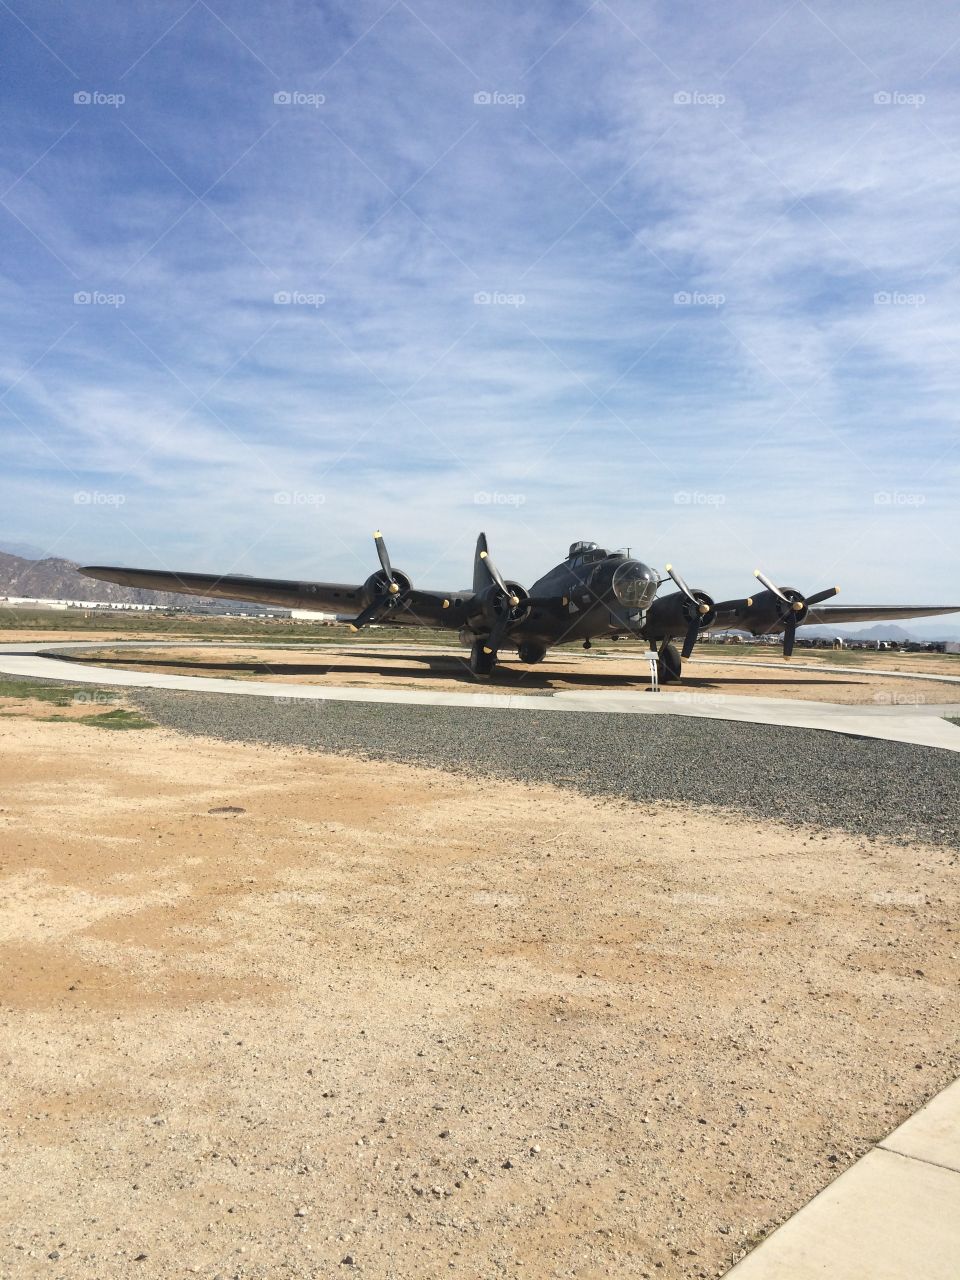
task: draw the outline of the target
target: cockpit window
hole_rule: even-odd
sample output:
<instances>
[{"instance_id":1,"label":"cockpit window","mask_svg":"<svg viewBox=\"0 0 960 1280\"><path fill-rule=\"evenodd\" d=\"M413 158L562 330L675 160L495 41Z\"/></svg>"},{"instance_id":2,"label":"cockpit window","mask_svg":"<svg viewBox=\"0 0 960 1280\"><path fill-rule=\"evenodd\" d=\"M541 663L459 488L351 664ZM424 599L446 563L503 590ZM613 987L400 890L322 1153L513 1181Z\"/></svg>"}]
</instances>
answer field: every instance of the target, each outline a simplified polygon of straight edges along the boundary
<instances>
[{"instance_id":1,"label":"cockpit window","mask_svg":"<svg viewBox=\"0 0 960 1280\"><path fill-rule=\"evenodd\" d=\"M581 540L571 544L568 554L568 559L572 559L575 557L584 556L588 553L596 552L600 550L598 544L594 542ZM606 553L602 552L599 558L603 558Z\"/></svg>"}]
</instances>

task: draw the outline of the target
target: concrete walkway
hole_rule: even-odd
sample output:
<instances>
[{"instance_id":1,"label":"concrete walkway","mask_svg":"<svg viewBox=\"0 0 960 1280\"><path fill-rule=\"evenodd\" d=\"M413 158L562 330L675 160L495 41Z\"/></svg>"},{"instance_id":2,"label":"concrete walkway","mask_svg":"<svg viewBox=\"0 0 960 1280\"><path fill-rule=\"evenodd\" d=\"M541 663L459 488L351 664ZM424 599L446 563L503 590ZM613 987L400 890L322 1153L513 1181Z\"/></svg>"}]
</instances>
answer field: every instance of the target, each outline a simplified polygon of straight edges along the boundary
<instances>
[{"instance_id":1,"label":"concrete walkway","mask_svg":"<svg viewBox=\"0 0 960 1280\"><path fill-rule=\"evenodd\" d=\"M956 1081L852 1166L726 1274L729 1280L956 1280L960 1275L960 1081Z\"/></svg>"},{"instance_id":2,"label":"concrete walkway","mask_svg":"<svg viewBox=\"0 0 960 1280\"><path fill-rule=\"evenodd\" d=\"M119 687L173 689L287 700L304 699L393 704L498 708L519 711L568 711L651 715L666 714L812 729L960 751L960 728L942 718L947 715L960 716L960 704L888 704L862 706L705 693L680 689L653 694L645 690L560 691L532 694L414 690L391 687L359 688L146 673L97 668L52 655L103 647L103 641L58 643L54 642L0 644L0 673ZM156 642L123 642L123 648L156 648Z\"/></svg>"}]
</instances>

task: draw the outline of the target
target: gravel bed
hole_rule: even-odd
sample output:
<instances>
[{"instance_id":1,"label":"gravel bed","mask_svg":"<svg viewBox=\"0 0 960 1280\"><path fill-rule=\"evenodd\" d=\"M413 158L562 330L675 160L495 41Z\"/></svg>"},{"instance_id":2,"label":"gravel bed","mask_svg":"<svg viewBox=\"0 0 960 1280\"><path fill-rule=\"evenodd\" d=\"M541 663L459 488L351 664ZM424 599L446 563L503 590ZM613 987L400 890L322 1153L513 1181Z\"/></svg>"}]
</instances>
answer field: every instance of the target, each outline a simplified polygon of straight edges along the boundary
<instances>
[{"instance_id":1,"label":"gravel bed","mask_svg":"<svg viewBox=\"0 0 960 1280\"><path fill-rule=\"evenodd\" d=\"M905 843L918 840L960 848L960 755L930 748L818 731L684 717L388 705L311 700L281 702L240 696L132 689L126 696L155 720L176 730L234 741L270 744L432 766L469 774L481 784L497 777L551 784L639 803L655 801L712 806L818 828L834 828Z\"/></svg>"}]
</instances>

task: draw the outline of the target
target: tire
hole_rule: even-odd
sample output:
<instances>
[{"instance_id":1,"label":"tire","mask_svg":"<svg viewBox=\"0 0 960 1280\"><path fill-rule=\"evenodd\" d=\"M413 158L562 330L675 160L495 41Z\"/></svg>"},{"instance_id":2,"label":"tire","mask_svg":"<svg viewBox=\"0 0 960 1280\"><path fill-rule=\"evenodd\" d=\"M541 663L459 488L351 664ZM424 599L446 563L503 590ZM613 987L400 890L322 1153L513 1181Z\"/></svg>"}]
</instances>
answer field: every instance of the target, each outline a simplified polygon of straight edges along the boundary
<instances>
[{"instance_id":1,"label":"tire","mask_svg":"<svg viewBox=\"0 0 960 1280\"><path fill-rule=\"evenodd\" d=\"M470 672L478 677L490 677L496 664L496 653L484 653L483 641L474 641L471 648L470 665Z\"/></svg>"},{"instance_id":2,"label":"tire","mask_svg":"<svg viewBox=\"0 0 960 1280\"><path fill-rule=\"evenodd\" d=\"M546 651L544 647L531 642L524 642L519 645L518 650L518 657L521 662L528 665L533 665L543 661Z\"/></svg>"},{"instance_id":3,"label":"tire","mask_svg":"<svg viewBox=\"0 0 960 1280\"><path fill-rule=\"evenodd\" d=\"M680 653L676 646L669 642L664 642L659 652L658 668L659 680L661 684L678 682L681 677L682 662Z\"/></svg>"}]
</instances>

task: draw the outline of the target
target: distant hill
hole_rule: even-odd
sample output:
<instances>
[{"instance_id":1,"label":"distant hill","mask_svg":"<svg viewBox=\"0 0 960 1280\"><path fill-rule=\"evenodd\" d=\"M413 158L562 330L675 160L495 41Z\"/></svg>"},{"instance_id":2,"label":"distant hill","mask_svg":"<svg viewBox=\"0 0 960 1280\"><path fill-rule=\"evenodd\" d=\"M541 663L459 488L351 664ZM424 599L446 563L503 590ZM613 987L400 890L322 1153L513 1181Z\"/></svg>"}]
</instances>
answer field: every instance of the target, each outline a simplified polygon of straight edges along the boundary
<instances>
[{"instance_id":1,"label":"distant hill","mask_svg":"<svg viewBox=\"0 0 960 1280\"><path fill-rule=\"evenodd\" d=\"M77 565L67 560L53 557L35 560L0 551L0 596L16 596L61 600L83 600L107 603L146 604L195 607L215 603L222 609L223 602L214 602L203 598L127 587L84 577L77 572ZM256 611L256 606L250 606L251 611Z\"/></svg>"},{"instance_id":2,"label":"distant hill","mask_svg":"<svg viewBox=\"0 0 960 1280\"><path fill-rule=\"evenodd\" d=\"M918 637L898 625L887 623L878 623L866 628L860 629L849 634L851 639L862 640L907 641L916 641Z\"/></svg>"},{"instance_id":3,"label":"distant hill","mask_svg":"<svg viewBox=\"0 0 960 1280\"><path fill-rule=\"evenodd\" d=\"M842 636L845 640L864 641L885 641L927 643L933 640L954 640L959 639L954 618L947 618L942 621L931 619L925 621L925 633L921 634L920 630L909 631L894 623L888 622L880 622L865 628L854 629L849 626L840 626L833 628L822 626L803 627L797 634L801 636L831 639L836 636Z\"/></svg>"},{"instance_id":4,"label":"distant hill","mask_svg":"<svg viewBox=\"0 0 960 1280\"><path fill-rule=\"evenodd\" d=\"M48 555L47 551L32 544L0 538L0 552L6 553L32 560L39 560L44 558Z\"/></svg>"}]
</instances>

